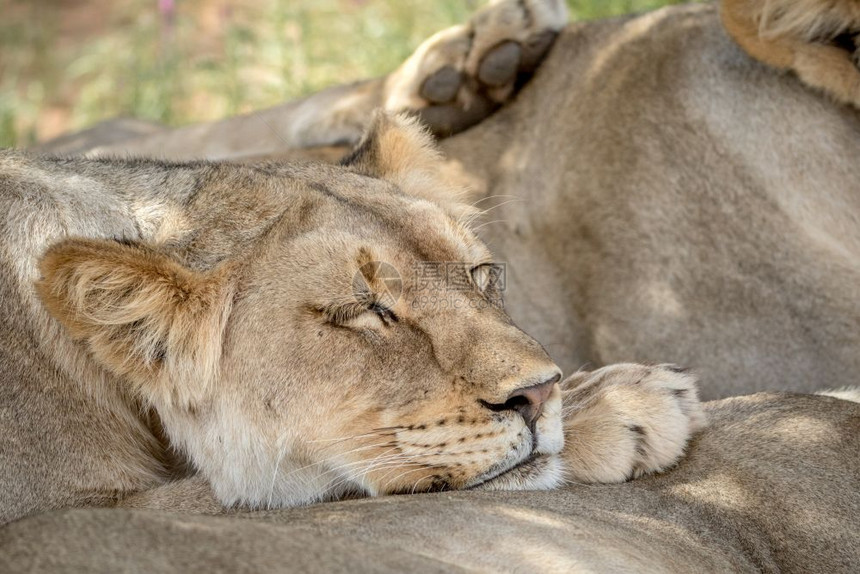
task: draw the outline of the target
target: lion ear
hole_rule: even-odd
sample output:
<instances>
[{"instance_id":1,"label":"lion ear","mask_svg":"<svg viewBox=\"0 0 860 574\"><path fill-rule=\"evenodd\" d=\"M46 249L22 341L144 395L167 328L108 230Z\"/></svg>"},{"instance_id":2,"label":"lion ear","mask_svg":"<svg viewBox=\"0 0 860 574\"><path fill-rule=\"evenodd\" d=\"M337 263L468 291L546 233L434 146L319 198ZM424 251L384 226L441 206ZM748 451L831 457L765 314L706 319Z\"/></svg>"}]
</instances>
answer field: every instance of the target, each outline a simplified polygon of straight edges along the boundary
<instances>
[{"instance_id":1,"label":"lion ear","mask_svg":"<svg viewBox=\"0 0 860 574\"><path fill-rule=\"evenodd\" d=\"M403 114L393 115L379 110L375 114L369 128L360 142L351 154L342 160L341 164L358 173L388 181L395 184L405 193L435 202L456 217L469 215L474 210L466 202L466 190L461 185L457 185L449 174L446 164L429 131L420 124L417 118Z\"/></svg>"},{"instance_id":2,"label":"lion ear","mask_svg":"<svg viewBox=\"0 0 860 574\"><path fill-rule=\"evenodd\" d=\"M143 398L159 405L188 406L201 399L217 374L224 329L231 306L233 289L229 271L225 266L207 274L193 271L149 247L106 240L68 239L50 247L40 261L41 278L36 285L37 291L48 312L63 325L72 338L83 342L96 360L113 372L131 382Z\"/></svg>"}]
</instances>

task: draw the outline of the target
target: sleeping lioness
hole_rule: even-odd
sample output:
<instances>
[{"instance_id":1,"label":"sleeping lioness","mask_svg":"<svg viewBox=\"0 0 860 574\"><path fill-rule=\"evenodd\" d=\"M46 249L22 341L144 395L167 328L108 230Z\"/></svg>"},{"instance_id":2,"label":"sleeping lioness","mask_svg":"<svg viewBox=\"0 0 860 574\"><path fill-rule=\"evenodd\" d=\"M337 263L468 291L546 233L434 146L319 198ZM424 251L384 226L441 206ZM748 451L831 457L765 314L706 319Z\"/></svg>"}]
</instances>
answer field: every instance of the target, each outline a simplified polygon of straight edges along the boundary
<instances>
[{"instance_id":1,"label":"sleeping lioness","mask_svg":"<svg viewBox=\"0 0 860 574\"><path fill-rule=\"evenodd\" d=\"M565 455L560 371L538 343L514 326L502 308L491 254L468 227L474 213L442 175L429 136L413 121L380 115L367 138L343 166L297 165L164 164L155 162L44 159L9 151L0 154L0 203L2 207L2 323L0 410L0 521L5 522L39 510L81 505L148 505L137 494L181 478L204 482L222 506L284 507L350 495L456 489L553 488L566 480L618 482L673 465L703 420L692 377L670 366L619 366L636 375L625 384L607 383L599 373L585 386L581 373L568 381L567 432L577 435ZM422 289L413 268L441 261L458 283L445 288L443 304L421 302Z\"/></svg>"},{"instance_id":2,"label":"sleeping lioness","mask_svg":"<svg viewBox=\"0 0 860 574\"><path fill-rule=\"evenodd\" d=\"M855 340L851 233L844 234L852 203L838 193L853 179L854 113L755 63L727 40L711 7L671 9L644 17L569 27L535 76L507 109L443 145L453 165L444 175L469 180L479 193L513 195L527 200L492 210L479 232L509 265L508 306L568 369L621 356L645 359L685 357L701 369L711 396L775 386L811 389L840 382L854 383ZM671 366L624 365L575 375L567 382L565 447L558 458L549 447L555 399L512 394L514 400L480 406L522 430L540 402L536 449L510 470L476 486L487 489L548 485L553 464L565 462L568 487L551 492L471 492L349 502L252 515L256 520L193 517L125 510L73 510L25 519L0 531L0 565L12 569L43 567L188 569L371 571L437 570L610 571L855 571L859 563L855 518L860 508L857 449L858 404L829 397L769 394L712 402L705 408L713 422L673 473L612 486L582 486L580 482L619 480L663 467L654 437L674 461L687 435L661 436L666 430L695 428L699 419L688 375ZM323 144L354 137L394 80L337 89L281 111L280 120L303 129L271 136L272 122L253 118L159 134L124 146L172 155L248 155L278 152L312 133ZM517 55L485 38L478 58L454 51L453 74L420 65L435 54L430 46L404 69L405 96L451 97L419 111L438 133L452 132L476 121L465 104L476 95L505 101L515 93L527 48ZM248 485L274 498L277 488L297 492L281 465L306 474L318 460L295 461L287 439L254 442L272 472L268 489L252 478L255 465L236 465L216 432L203 435L215 448L163 465L181 475L183 461L203 466L195 477L129 496L164 479L91 499L134 507L197 510L220 466L249 474ZM126 255L142 255L161 266L165 252L197 272L225 262L211 253L195 264L193 251L218 253L245 238L246 225L197 238L193 231L176 245L158 235L161 225L119 232L132 242L108 267L122 270ZM271 410L243 407L272 388L270 379L235 378L235 371L221 369L208 391L239 388L240 399L183 412L181 430L234 416L237 426L272 437ZM116 337L101 337L62 304L51 303L54 264L75 241L52 248L43 262L42 296L88 358L94 357L143 395L130 355L96 350ZM88 503L68 496L70 477L108 472L78 440L74 455L9 457L37 488L47 484L62 494L41 507ZM222 339L249 353L223 355L257 374L296 364L318 343L312 335L297 346L274 349L280 308L244 319L263 326L252 340ZM320 372L337 398L348 378L386 382L387 369L363 373L331 344ZM379 458L356 491L397 478L403 491L445 488L429 469L378 470ZM174 406L152 405L141 434L184 443L170 422ZM167 206L141 203L125 208L180 233L187 221ZM465 350L480 346L483 326L449 320L444 334ZM26 240L45 237L46 206L18 205ZM145 336L140 342L170 394L162 367L176 360L169 347ZM515 28L513 41L539 46L541 18L501 19ZM272 227L264 255L271 262L293 241L288 213L283 228ZM50 394L25 394L9 384L16 409L5 420L21 425L23 409L49 401ZM369 432L438 432L451 426L450 414L416 427L406 408L407 429L374 427ZM305 384L300 394L273 404L310 420L313 402ZM813 178L831 204L796 201L824 156L823 177ZM64 422L85 419L93 406L68 394ZM29 433L51 445L51 417L30 417ZM42 339L62 352L68 337L45 314L35 314L54 331ZM431 199L454 213L467 213L449 201L451 186L435 183ZM278 284L296 280L293 266L257 268ZM104 324L114 333L140 335L150 321ZM370 309L387 328L409 324L385 307ZM328 183L324 206L345 205L342 184ZM234 213L264 211L268 203L255 194ZM415 185L436 181L423 176L394 179L411 196ZM54 375L44 361L24 355L18 365ZM814 148L803 137L827 142L827 155L800 156ZM367 221L364 213L337 223L351 233ZM148 285L139 278L113 293L125 297ZM354 306L355 281L342 272L340 283ZM426 361L395 364L425 377ZM272 166L306 184L317 167L300 173ZM438 233L422 227L421 244L437 246ZM550 4L529 1L492 4L507 9ZM480 62L491 54L498 67L482 77ZM768 121L794 110L797 126ZM91 436L112 419L86 419ZM384 387L386 407L395 399L398 380ZM71 162L65 169L79 169L122 164ZM487 390L479 385L458 395L467 402ZM262 290L255 300L281 302L275 290ZM148 181L158 180L158 165L143 162ZM478 440L475 431L457 427L457 439ZM464 457L445 440L426 444ZM36 265L16 289L27 294ZM400 229L401 218L387 218L386 232ZM380 323L363 312L362 330ZM180 301L202 302L183 287ZM313 437L331 430L314 420ZM337 435L322 444L338 443L355 435ZM14 483L18 499L31 487ZM315 263L321 273L338 259ZM771 179L754 178L764 164ZM220 171L225 188L236 181ZM42 249L23 250L35 261ZM269 499L244 500L265 508ZM473 283L486 286L485 269ZM181 179L188 168L172 167Z\"/></svg>"}]
</instances>

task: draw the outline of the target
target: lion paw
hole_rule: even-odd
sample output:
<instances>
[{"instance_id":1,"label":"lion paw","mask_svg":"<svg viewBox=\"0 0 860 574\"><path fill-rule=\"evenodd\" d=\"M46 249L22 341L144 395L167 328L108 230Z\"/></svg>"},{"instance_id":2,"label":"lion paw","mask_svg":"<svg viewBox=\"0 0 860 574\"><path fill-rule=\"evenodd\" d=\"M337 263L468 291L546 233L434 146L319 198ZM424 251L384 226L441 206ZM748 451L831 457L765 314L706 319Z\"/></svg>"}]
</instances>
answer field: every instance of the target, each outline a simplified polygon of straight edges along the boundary
<instances>
[{"instance_id":1,"label":"lion paw","mask_svg":"<svg viewBox=\"0 0 860 574\"><path fill-rule=\"evenodd\" d=\"M498 106L511 98L522 79L536 69L567 20L565 0L495 0L474 15L468 24L453 27L438 33L423 43L409 59L388 78L385 89L385 108L389 111L414 111L437 135L448 135L464 130L492 113Z\"/></svg>"},{"instance_id":2,"label":"lion paw","mask_svg":"<svg viewBox=\"0 0 860 574\"><path fill-rule=\"evenodd\" d=\"M565 410L565 449L563 454L569 478L582 482L621 482L650 473L660 472L674 465L683 455L687 444L693 433L705 425L705 416L698 397L695 378L682 369L669 365L654 366L623 364L610 366L591 373L578 373L563 382Z\"/></svg>"}]
</instances>

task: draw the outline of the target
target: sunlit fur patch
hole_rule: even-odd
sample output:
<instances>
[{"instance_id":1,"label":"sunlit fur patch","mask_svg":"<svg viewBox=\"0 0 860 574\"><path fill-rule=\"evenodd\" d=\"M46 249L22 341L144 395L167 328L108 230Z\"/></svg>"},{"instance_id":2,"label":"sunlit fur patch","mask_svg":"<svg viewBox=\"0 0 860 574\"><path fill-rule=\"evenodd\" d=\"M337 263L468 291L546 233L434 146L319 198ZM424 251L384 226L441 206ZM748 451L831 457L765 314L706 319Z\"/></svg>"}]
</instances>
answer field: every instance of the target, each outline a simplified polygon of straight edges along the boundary
<instances>
[{"instance_id":1,"label":"sunlit fur patch","mask_svg":"<svg viewBox=\"0 0 860 574\"><path fill-rule=\"evenodd\" d=\"M860 402L860 387L846 387L841 389L822 391L815 394L817 394L854 402Z\"/></svg>"}]
</instances>

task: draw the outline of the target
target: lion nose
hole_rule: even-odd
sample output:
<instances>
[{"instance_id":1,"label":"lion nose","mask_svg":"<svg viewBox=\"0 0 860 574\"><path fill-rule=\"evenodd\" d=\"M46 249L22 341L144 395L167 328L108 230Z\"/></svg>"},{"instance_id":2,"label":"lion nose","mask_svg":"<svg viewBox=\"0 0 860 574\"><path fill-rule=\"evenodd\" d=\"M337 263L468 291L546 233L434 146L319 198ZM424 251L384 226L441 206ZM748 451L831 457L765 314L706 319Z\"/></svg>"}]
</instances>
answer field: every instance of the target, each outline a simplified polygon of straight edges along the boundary
<instances>
[{"instance_id":1,"label":"lion nose","mask_svg":"<svg viewBox=\"0 0 860 574\"><path fill-rule=\"evenodd\" d=\"M560 375L556 373L553 377L540 383L520 388L512 392L504 403L500 405L487 405L494 410L512 410L518 412L523 418L529 427L533 427L542 412L543 406L550 396L554 386L560 380Z\"/></svg>"}]
</instances>

